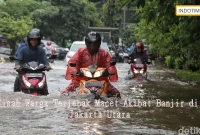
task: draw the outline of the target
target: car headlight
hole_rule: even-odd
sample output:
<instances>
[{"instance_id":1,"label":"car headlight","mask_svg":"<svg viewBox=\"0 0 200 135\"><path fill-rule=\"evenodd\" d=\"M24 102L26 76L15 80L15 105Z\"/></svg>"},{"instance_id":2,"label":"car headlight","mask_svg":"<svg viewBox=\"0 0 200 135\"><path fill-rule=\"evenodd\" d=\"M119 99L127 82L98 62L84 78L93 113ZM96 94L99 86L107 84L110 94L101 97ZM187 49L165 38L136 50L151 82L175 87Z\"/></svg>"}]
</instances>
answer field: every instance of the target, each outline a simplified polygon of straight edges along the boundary
<instances>
[{"instance_id":1,"label":"car headlight","mask_svg":"<svg viewBox=\"0 0 200 135\"><path fill-rule=\"evenodd\" d=\"M83 72L84 76L91 78L92 78L92 76L91 72L90 72L86 70L80 70Z\"/></svg>"},{"instance_id":2,"label":"car headlight","mask_svg":"<svg viewBox=\"0 0 200 135\"><path fill-rule=\"evenodd\" d=\"M96 72L95 71L94 78L100 77L105 70L103 69L101 70L100 70Z\"/></svg>"}]
</instances>

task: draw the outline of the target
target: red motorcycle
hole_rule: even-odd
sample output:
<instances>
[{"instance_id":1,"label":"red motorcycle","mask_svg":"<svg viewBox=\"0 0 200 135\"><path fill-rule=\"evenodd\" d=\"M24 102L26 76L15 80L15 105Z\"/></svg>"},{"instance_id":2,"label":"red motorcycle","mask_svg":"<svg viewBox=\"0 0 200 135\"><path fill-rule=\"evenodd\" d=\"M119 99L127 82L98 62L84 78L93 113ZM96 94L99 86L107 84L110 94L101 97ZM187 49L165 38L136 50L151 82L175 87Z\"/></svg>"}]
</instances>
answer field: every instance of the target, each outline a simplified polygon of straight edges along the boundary
<instances>
[{"instance_id":1,"label":"red motorcycle","mask_svg":"<svg viewBox=\"0 0 200 135\"><path fill-rule=\"evenodd\" d=\"M131 62L131 69L133 76L133 78L141 77L145 77L143 78L147 79L147 67L146 63L148 63L144 61L140 58L137 58L132 61Z\"/></svg>"},{"instance_id":2,"label":"red motorcycle","mask_svg":"<svg viewBox=\"0 0 200 135\"><path fill-rule=\"evenodd\" d=\"M35 96L42 95L48 95L48 89L46 80L46 76L44 71L46 70L44 65L42 64L37 63L39 62L31 61L33 62L29 62L22 65L20 70L17 70L18 74L15 81L14 86L14 92L18 92L22 91L23 93L37 95Z\"/></svg>"}]
</instances>

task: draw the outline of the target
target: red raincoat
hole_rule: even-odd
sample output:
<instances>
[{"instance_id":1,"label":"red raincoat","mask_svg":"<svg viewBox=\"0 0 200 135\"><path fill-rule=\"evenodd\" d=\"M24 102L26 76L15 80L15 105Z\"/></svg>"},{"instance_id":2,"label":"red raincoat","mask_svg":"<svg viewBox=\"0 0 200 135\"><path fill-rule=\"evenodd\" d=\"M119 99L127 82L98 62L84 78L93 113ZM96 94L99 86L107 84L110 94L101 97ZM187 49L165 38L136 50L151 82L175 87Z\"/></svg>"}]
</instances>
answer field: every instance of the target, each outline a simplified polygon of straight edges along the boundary
<instances>
[{"instance_id":1,"label":"red raincoat","mask_svg":"<svg viewBox=\"0 0 200 135\"><path fill-rule=\"evenodd\" d=\"M95 56L92 57L92 56L89 52L87 48L80 48L69 61L68 64L67 70L65 78L67 79L65 80L71 80L72 78L72 81L68 87L65 89L68 91L74 91L75 86L76 87L79 87L79 84L80 78L76 77L78 76L71 77L71 73L74 71L76 71L81 68L85 68L93 64L97 65L99 67L103 67L108 69L108 71L112 71L116 74L112 75L110 75L107 80L108 86L108 93L112 95L113 94L117 94L119 98L120 97L120 93L114 86L110 84L109 79L111 82L115 82L118 80L118 76L116 67L114 66L110 66L110 61L111 63L112 59L108 52L100 48L98 52ZM76 63L76 67L71 67L70 68L69 63L72 63L70 62Z\"/></svg>"}]
</instances>

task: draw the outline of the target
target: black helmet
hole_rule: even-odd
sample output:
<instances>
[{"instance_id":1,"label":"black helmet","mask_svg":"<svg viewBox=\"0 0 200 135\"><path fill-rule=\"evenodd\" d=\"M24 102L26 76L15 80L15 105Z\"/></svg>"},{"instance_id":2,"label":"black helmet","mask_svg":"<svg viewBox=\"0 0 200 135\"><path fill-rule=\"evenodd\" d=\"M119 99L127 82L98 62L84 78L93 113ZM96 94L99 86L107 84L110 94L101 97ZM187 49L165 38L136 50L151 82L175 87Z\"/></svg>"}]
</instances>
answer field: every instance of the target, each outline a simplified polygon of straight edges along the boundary
<instances>
[{"instance_id":1,"label":"black helmet","mask_svg":"<svg viewBox=\"0 0 200 135\"><path fill-rule=\"evenodd\" d=\"M85 39L85 41L86 45L91 43L94 42L98 45L100 46L101 44L101 37L99 33L95 32L89 32Z\"/></svg>"},{"instance_id":2,"label":"black helmet","mask_svg":"<svg viewBox=\"0 0 200 135\"><path fill-rule=\"evenodd\" d=\"M40 45L41 38L41 34L39 29L35 28L34 28L30 30L27 36L27 40L30 45L30 39L38 39L39 43L37 44Z\"/></svg>"}]
</instances>

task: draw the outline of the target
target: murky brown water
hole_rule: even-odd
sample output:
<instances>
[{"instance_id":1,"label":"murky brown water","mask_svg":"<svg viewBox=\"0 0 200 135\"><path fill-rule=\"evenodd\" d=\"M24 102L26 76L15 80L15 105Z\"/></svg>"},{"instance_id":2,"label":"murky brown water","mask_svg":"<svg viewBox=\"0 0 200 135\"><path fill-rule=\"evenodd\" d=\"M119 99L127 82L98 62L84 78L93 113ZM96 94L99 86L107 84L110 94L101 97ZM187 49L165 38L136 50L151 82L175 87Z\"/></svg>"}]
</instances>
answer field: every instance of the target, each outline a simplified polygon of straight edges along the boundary
<instances>
[{"instance_id":1,"label":"murky brown water","mask_svg":"<svg viewBox=\"0 0 200 135\"><path fill-rule=\"evenodd\" d=\"M146 81L124 80L130 65L126 64L117 64L119 75L119 82L113 84L122 92L122 100L109 99L107 103L110 103L109 107L100 107L97 101L92 100L80 99L82 97L68 97L60 96L60 92L70 83L64 79L65 72L64 61L57 61L52 66L54 70L47 72L47 76L50 95L46 97L37 97L20 93L13 93L13 86L16 73L13 69L14 64L12 63L0 64L0 127L1 135L14 135L18 134L25 135L29 134L52 135L73 135L77 134L90 135L149 135L149 134L156 135L166 134L164 135L177 134L180 127L200 127L199 121L200 121L199 115L200 111L199 107L200 101L200 86L196 85L195 86L176 80L172 71L157 70L153 67L149 67L149 79ZM190 102L193 98L194 101L193 108ZM197 104L196 106L195 99L197 99ZM69 108L69 102L71 106ZM91 102L87 104L90 100Z\"/></svg>"}]
</instances>

